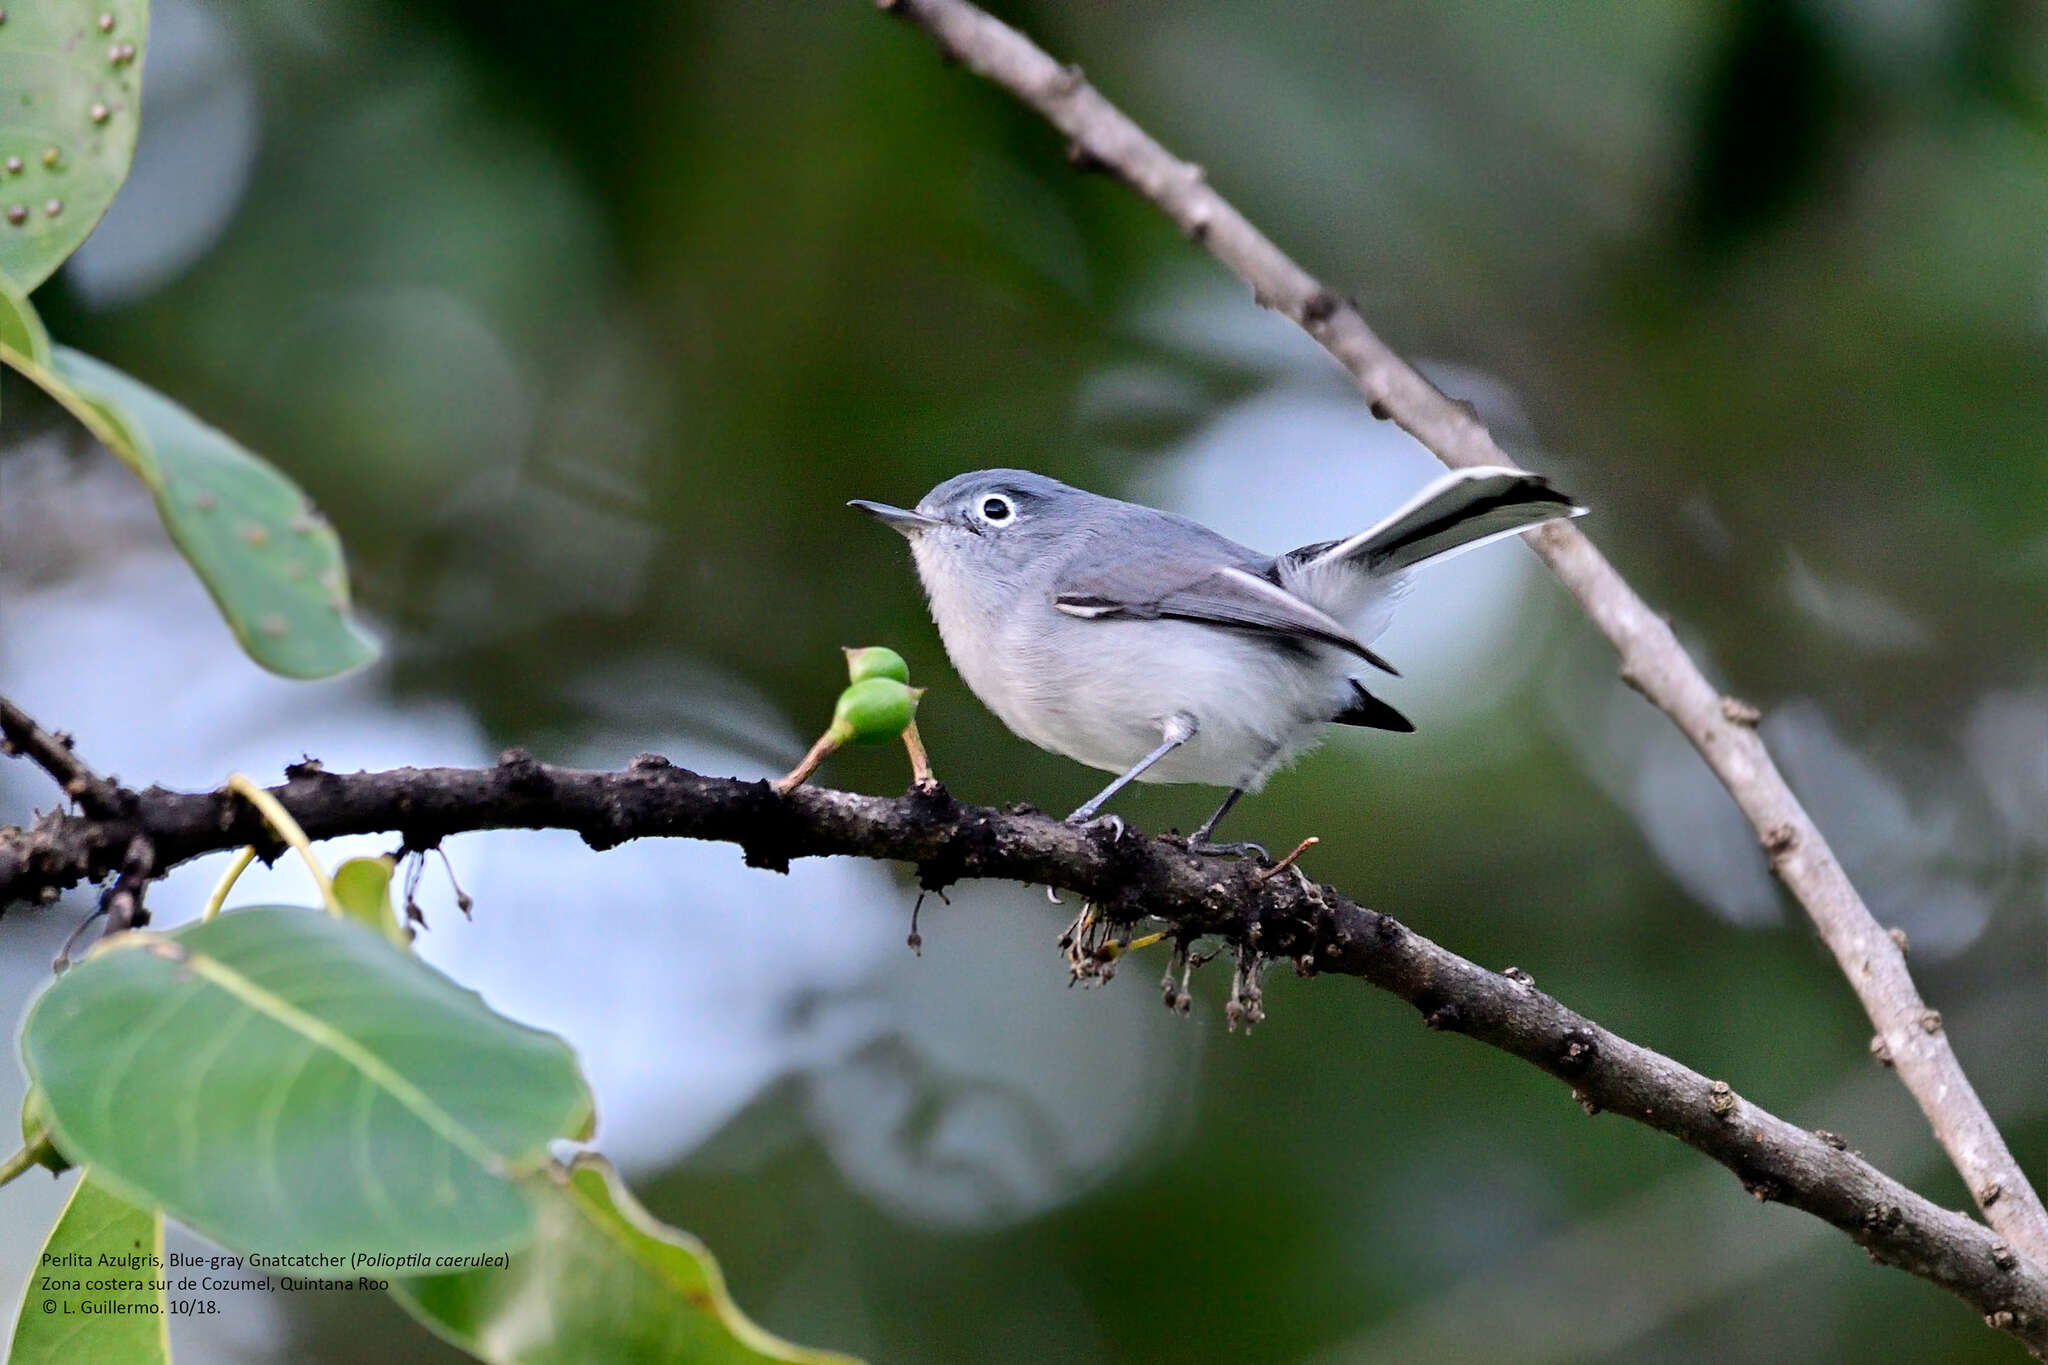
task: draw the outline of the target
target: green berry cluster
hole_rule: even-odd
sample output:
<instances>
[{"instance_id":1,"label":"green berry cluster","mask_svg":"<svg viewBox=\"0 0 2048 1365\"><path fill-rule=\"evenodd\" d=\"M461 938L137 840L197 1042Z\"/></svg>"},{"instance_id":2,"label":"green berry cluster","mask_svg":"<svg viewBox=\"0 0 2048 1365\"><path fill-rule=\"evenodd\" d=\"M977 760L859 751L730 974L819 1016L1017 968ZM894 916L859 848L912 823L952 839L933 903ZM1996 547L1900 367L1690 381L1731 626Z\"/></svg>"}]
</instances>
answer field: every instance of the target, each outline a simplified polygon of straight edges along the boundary
<instances>
[{"instance_id":1,"label":"green berry cluster","mask_svg":"<svg viewBox=\"0 0 2048 1365\"><path fill-rule=\"evenodd\" d=\"M885 646L844 648L849 682L836 701L832 723L799 764L774 785L785 794L802 784L825 758L845 745L883 743L902 738L910 755L915 782L922 788L936 787L915 724L916 706L925 689L908 686L908 665L899 653Z\"/></svg>"}]
</instances>

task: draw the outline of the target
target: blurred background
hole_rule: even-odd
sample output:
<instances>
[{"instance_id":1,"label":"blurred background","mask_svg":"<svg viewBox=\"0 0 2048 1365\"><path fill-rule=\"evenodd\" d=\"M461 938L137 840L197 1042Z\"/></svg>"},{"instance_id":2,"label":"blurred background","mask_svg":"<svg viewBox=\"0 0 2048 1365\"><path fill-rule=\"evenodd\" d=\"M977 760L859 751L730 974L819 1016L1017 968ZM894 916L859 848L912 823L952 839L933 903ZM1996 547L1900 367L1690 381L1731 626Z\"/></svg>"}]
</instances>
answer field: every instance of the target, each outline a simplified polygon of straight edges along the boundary
<instances>
[{"instance_id":1,"label":"blurred background","mask_svg":"<svg viewBox=\"0 0 2048 1365\"><path fill-rule=\"evenodd\" d=\"M481 0L155 0L142 150L106 225L37 299L53 331L177 397L292 473L334 517L386 660L368 674L311 686L267 678L241 657L130 478L25 387L10 386L0 447L0 688L126 778L202 786L313 754L332 767L484 761L514 743L553 760L615 766L642 749L749 778L785 769L828 716L845 643L891 643L931 689L920 718L940 774L963 799L1070 808L1101 778L1007 736L949 670L898 539L840 506L852 495L906 502L961 469L1015 464L1189 513L1268 551L1358 530L1435 472L1310 343L1110 180L1070 170L1055 134L864 3L616 0L600 16ZM1510 450L1594 507L1584 526L1727 688L1765 708L1765 733L1880 918L1908 930L1919 979L2026 1165L2048 1178L2048 630L2048 11L2022 0L1430 0L1035 4L996 7L1090 77L1488 421ZM1270 977L1264 1026L1227 1036L1222 968L1197 974L1192 1019L1159 1009L1154 949L1099 991L1070 990L1053 941L1072 912L1014 885L968 885L924 910L922 959L902 946L914 890L900 867L815 862L777 878L722 846L646 843L595 856L570 835L469 835L447 850L477 909L465 923L436 864L420 886L428 958L580 1048L600 1098L600 1138L655 1213L708 1239L743 1306L775 1331L884 1362L2017 1360L1967 1309L1640 1127L1582 1116L1558 1085L1351 982ZM1905 1092L1867 1059L1867 1022L1727 799L1531 555L1507 543L1428 573L1381 648L1406 675L1382 690L1421 733L1345 732L1240 810L1230 833L1281 847L1317 833L1310 871L1488 966L1520 965L1570 1005L1860 1149L1941 1203L1968 1205ZM454 1360L385 1300L248 1295L177 1342L185 1360ZM87 899L0 922L0 1007L16 1018ZM4 1192L0 1284L21 1284L61 1191L37 1180ZM1189 828L1216 793L1151 787L1118 806L1142 829ZM906 782L900 751L835 758L823 781L883 793ZM160 922L194 915L219 867L192 865L152 896ZM36 774L0 767L0 819L48 801ZM306 898L284 865L241 895Z\"/></svg>"}]
</instances>

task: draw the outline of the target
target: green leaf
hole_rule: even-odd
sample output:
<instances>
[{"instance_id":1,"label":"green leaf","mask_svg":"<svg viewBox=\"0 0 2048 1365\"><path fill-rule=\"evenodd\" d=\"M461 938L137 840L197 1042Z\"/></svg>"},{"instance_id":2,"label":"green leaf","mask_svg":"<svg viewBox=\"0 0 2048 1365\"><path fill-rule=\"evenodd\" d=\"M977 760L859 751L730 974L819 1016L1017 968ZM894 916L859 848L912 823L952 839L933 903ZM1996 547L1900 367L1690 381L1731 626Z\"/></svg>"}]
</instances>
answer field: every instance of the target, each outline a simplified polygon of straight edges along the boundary
<instances>
[{"instance_id":1,"label":"green leaf","mask_svg":"<svg viewBox=\"0 0 2048 1365\"><path fill-rule=\"evenodd\" d=\"M36 1163L54 1174L61 1174L71 1168L71 1163L58 1152L50 1140L47 1121L39 1091L32 1085L25 1090L21 1107L20 1128L25 1151L33 1157Z\"/></svg>"},{"instance_id":2,"label":"green leaf","mask_svg":"<svg viewBox=\"0 0 2048 1365\"><path fill-rule=\"evenodd\" d=\"M335 531L287 477L181 407L112 367L67 347L55 347L47 366L10 347L0 346L0 357L63 404L149 486L170 536L205 584L241 645L255 661L274 672L297 678L329 677L373 660L378 649L352 620L345 563Z\"/></svg>"},{"instance_id":3,"label":"green leaf","mask_svg":"<svg viewBox=\"0 0 2048 1365\"><path fill-rule=\"evenodd\" d=\"M99 1365L169 1365L162 1210L141 1208L112 1191L89 1170L83 1172L44 1246L38 1265L30 1274L8 1356L11 1365L73 1365L84 1360ZM140 1281L147 1287L112 1290L82 1288L89 1281Z\"/></svg>"},{"instance_id":4,"label":"green leaf","mask_svg":"<svg viewBox=\"0 0 2048 1365\"><path fill-rule=\"evenodd\" d=\"M25 295L4 277L0 275L0 359L10 351L26 356L36 363L47 365L50 359L50 342L41 320Z\"/></svg>"},{"instance_id":5,"label":"green leaf","mask_svg":"<svg viewBox=\"0 0 2048 1365\"><path fill-rule=\"evenodd\" d=\"M49 987L31 1007L21 1047L59 1149L141 1202L155 1203L200 1233L239 1251L462 1254L517 1249L532 1233L533 1212L516 1176L543 1164L550 1139L589 1135L592 1103L569 1048L557 1037L508 1021L433 969L351 923L317 912L265 906L183 926L173 932L117 935Z\"/></svg>"},{"instance_id":6,"label":"green leaf","mask_svg":"<svg viewBox=\"0 0 2048 1365\"><path fill-rule=\"evenodd\" d=\"M0 346L19 352L38 364L47 366L51 359L51 344L41 319L24 293L4 277L0 277Z\"/></svg>"},{"instance_id":7,"label":"green leaf","mask_svg":"<svg viewBox=\"0 0 2048 1365\"><path fill-rule=\"evenodd\" d=\"M733 1304L714 1260L699 1240L653 1219L633 1198L607 1161L583 1155L569 1168L533 1177L538 1222L534 1241L505 1267L394 1281L391 1292L414 1316L446 1339L493 1365L577 1365L591 1361L633 1362L637 1365L758 1365L762 1362L800 1362L804 1365L851 1365L851 1357L793 1346L756 1326Z\"/></svg>"},{"instance_id":8,"label":"green leaf","mask_svg":"<svg viewBox=\"0 0 2048 1365\"><path fill-rule=\"evenodd\" d=\"M335 870L332 880L336 897L346 915L382 936L396 947L410 951L411 938L399 922L391 904L389 889L395 868L395 861L389 856L352 858L344 862Z\"/></svg>"},{"instance_id":9,"label":"green leaf","mask_svg":"<svg viewBox=\"0 0 2048 1365\"><path fill-rule=\"evenodd\" d=\"M30 0L9 6L0 33L0 239L0 273L26 295L77 249L102 217L129 172L139 125L142 68L149 18L146 0Z\"/></svg>"}]
</instances>

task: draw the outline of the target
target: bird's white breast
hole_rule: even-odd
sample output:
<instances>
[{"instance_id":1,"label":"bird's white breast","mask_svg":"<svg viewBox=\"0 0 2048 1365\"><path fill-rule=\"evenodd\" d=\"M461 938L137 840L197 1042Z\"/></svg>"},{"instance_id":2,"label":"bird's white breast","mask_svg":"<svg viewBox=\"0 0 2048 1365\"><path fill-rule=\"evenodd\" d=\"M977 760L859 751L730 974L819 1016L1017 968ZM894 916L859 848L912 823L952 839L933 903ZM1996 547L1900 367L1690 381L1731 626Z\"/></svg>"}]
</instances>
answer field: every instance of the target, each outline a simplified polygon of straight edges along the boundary
<instances>
[{"instance_id":1,"label":"bird's white breast","mask_svg":"<svg viewBox=\"0 0 2048 1365\"><path fill-rule=\"evenodd\" d=\"M913 548L936 623L953 664L975 693L1015 734L1041 747L1105 771L1122 772L1159 745L1167 718L1186 713L1197 722L1198 734L1145 773L1143 780L1257 788L1269 775L1316 742L1328 720L1349 698L1350 656L1323 646L1287 647L1248 633L1174 620L1076 619L1052 608L1050 586L973 581L950 572L947 557L920 544Z\"/></svg>"}]
</instances>

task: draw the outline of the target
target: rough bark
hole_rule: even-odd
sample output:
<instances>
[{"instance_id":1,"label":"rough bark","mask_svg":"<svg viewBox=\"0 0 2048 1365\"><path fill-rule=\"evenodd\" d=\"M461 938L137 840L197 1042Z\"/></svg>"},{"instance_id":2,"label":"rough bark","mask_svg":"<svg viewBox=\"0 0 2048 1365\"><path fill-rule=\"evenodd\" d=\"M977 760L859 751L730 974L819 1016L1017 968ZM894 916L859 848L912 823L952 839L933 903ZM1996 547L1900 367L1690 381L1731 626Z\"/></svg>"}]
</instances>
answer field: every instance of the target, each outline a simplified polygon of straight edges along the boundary
<instances>
[{"instance_id":1,"label":"rough bark","mask_svg":"<svg viewBox=\"0 0 2048 1365\"><path fill-rule=\"evenodd\" d=\"M1199 936L1218 935L1240 956L1232 1003L1234 1018L1257 1019L1257 964L1287 958L1303 973L1354 975L1411 1003L1431 1029L1462 1034L1531 1063L1566 1083L1587 1113L1610 1111L1674 1136L1729 1168L1756 1198L1786 1202L1838 1227L1877 1258L1950 1290L2040 1355L2048 1352L2048 1275L1975 1219L1931 1204L1831 1138L1790 1125L1684 1065L1614 1034L1537 989L1523 972L1488 970L1291 869L1276 876L1243 860L1190 854L1164 840L1071 827L1028 809L997 810L959 803L939 788L887 799L807 786L780 797L764 782L702 776L647 755L619 773L557 768L515 750L489 769L400 769L339 775L302 763L272 793L312 839L389 831L420 852L461 831L570 828L599 850L641 837L682 837L735 843L750 865L783 871L795 857L843 855L914 863L921 886L935 891L965 878L1009 878L1079 892L1113 923L1159 918L1183 950ZM0 905L125 871L143 849L156 875L196 856L252 844L273 855L282 850L254 808L226 791L191 794L154 788L130 794L118 816L48 814L29 829L0 829Z\"/></svg>"}]
</instances>

